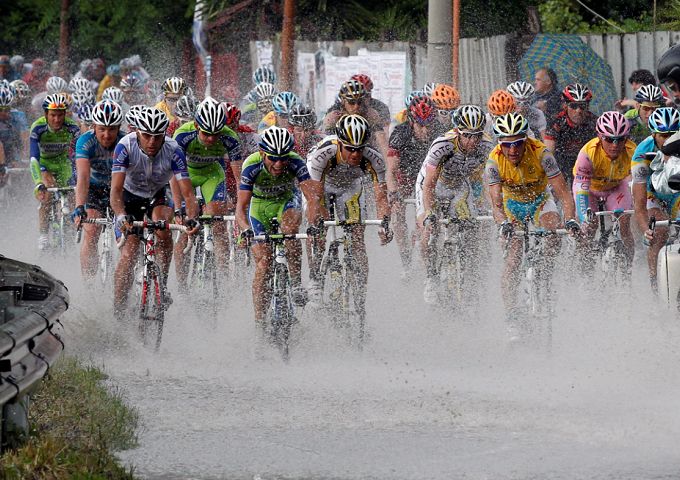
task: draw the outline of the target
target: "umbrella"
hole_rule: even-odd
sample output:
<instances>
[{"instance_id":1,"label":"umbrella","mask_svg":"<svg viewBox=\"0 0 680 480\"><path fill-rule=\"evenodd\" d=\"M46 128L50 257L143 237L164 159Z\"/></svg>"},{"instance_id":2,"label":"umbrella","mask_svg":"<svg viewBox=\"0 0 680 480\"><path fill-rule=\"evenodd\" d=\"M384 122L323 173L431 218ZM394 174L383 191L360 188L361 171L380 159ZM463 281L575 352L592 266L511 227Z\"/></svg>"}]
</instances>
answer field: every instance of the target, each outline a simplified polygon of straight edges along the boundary
<instances>
[{"instance_id":1,"label":"umbrella","mask_svg":"<svg viewBox=\"0 0 680 480\"><path fill-rule=\"evenodd\" d=\"M557 73L559 85L563 87L570 83L580 83L589 87L593 93L593 99L591 103L591 110L598 115L605 111L612 110L617 99L611 67L576 35L538 34L520 61L518 66L520 77L532 82L536 71L544 67L550 67Z\"/></svg>"}]
</instances>

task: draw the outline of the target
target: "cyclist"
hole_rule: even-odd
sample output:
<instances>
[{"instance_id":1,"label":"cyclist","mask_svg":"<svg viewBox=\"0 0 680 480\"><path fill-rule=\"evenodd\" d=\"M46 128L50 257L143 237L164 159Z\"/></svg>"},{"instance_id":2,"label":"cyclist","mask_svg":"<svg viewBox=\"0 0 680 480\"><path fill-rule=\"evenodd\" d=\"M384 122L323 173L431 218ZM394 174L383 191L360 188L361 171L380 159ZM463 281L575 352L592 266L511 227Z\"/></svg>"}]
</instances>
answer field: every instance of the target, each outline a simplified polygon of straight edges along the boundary
<instances>
[{"instance_id":1,"label":"cyclist","mask_svg":"<svg viewBox=\"0 0 680 480\"><path fill-rule=\"evenodd\" d=\"M578 216L583 226L584 240L592 239L595 234L597 222L588 222L586 209L590 208L592 212L598 212L598 200L606 201L606 210L625 210L633 207L629 183L631 179L631 164L636 146L629 138L630 124L622 114L617 111L607 111L597 118L596 127L597 136L585 144L579 153L573 170L574 178L573 193ZM624 215L619 220L621 235L624 246L628 269L630 269L634 254L634 241L631 233L629 216ZM583 260L586 261L587 244L582 240L580 244Z\"/></svg>"},{"instance_id":2,"label":"cyclist","mask_svg":"<svg viewBox=\"0 0 680 480\"><path fill-rule=\"evenodd\" d=\"M624 115L631 123L631 130L630 137L635 143L639 143L649 136L651 133L648 126L648 121L652 113L657 109L665 105L665 99L662 91L657 85L643 85L635 92L635 101L638 107L628 110Z\"/></svg>"},{"instance_id":3,"label":"cyclist","mask_svg":"<svg viewBox=\"0 0 680 480\"><path fill-rule=\"evenodd\" d=\"M413 90L406 96L404 100L405 108L401 110L395 114L394 119L397 124L402 124L408 120L409 109L411 101L416 97L426 97L430 99L432 98L428 95L427 95L421 90ZM448 128L442 125L442 133Z\"/></svg>"},{"instance_id":4,"label":"cyclist","mask_svg":"<svg viewBox=\"0 0 680 480\"><path fill-rule=\"evenodd\" d=\"M494 145L484 133L486 119L483 111L476 105L464 105L459 108L456 118L457 122L453 129L434 140L426 155L415 183L417 226L423 226L421 238L421 254L425 263L429 268L431 255L436 255L429 247L431 231L438 217L448 217L466 220L476 215L474 183L479 176ZM428 269L423 296L426 303L431 304L436 303L436 280L432 271ZM468 247L472 247L477 232L471 231Z\"/></svg>"},{"instance_id":5,"label":"cyclist","mask_svg":"<svg viewBox=\"0 0 680 480\"><path fill-rule=\"evenodd\" d=\"M122 78L120 84L120 88L124 94L124 102L130 105L141 104L146 104L147 99L143 89L144 89L144 82L140 76L134 73L130 73Z\"/></svg>"},{"instance_id":6,"label":"cyclist","mask_svg":"<svg viewBox=\"0 0 680 480\"><path fill-rule=\"evenodd\" d=\"M371 107L366 102L366 92L363 84L356 80L349 80L341 85L339 96L341 109L328 111L323 121L323 131L327 134L332 135L336 133L335 129L338 121L342 116L347 114L354 115L359 115L368 121L370 128L371 135L369 144L379 150L384 159L387 157L388 144L388 135L389 121L385 122L377 111Z\"/></svg>"},{"instance_id":7,"label":"cyclist","mask_svg":"<svg viewBox=\"0 0 680 480\"><path fill-rule=\"evenodd\" d=\"M350 80L355 80L360 82L364 87L366 94L365 100L367 105L375 110L380 116L384 123L389 124L391 120L389 108L385 103L376 98L372 97L372 93L374 86L373 82L369 76L365 74L354 74ZM335 103L330 107L328 111L342 110L342 101L338 98Z\"/></svg>"},{"instance_id":8,"label":"cyclist","mask_svg":"<svg viewBox=\"0 0 680 480\"><path fill-rule=\"evenodd\" d=\"M262 132L266 128L272 125L275 125L284 128L289 128L289 124L288 119L289 113L293 106L299 103L298 97L292 92L284 91L274 95L271 102L273 109L264 116L258 126L258 132Z\"/></svg>"},{"instance_id":9,"label":"cyclist","mask_svg":"<svg viewBox=\"0 0 680 480\"><path fill-rule=\"evenodd\" d=\"M487 121L485 133L490 136L494 135L493 126L496 118L499 116L505 115L511 112L515 112L517 108L514 97L505 90L495 90L490 96L487 102L487 106L488 112L486 116Z\"/></svg>"},{"instance_id":10,"label":"cyclist","mask_svg":"<svg viewBox=\"0 0 680 480\"><path fill-rule=\"evenodd\" d=\"M533 100L535 96L535 89L530 83L522 81L516 81L508 85L506 89L515 99L516 107L516 111L522 115L529 123L529 135L542 140L545 134L547 126L545 115L542 110L532 105Z\"/></svg>"},{"instance_id":11,"label":"cyclist","mask_svg":"<svg viewBox=\"0 0 680 480\"><path fill-rule=\"evenodd\" d=\"M245 124L240 123L241 116L241 112L237 106L229 103L223 103L226 116L226 124L230 129L238 134L242 152L241 158L246 158L259 150L259 144L260 138L256 131ZM243 161L237 161L231 160L230 162L234 177L239 180L241 173L241 169Z\"/></svg>"},{"instance_id":12,"label":"cyclist","mask_svg":"<svg viewBox=\"0 0 680 480\"><path fill-rule=\"evenodd\" d=\"M296 104L291 110L288 118L290 127L294 137L295 143L294 151L298 153L301 157L306 158L311 149L319 143L323 138L322 134L316 129L317 117L314 111L307 105Z\"/></svg>"},{"instance_id":13,"label":"cyclist","mask_svg":"<svg viewBox=\"0 0 680 480\"><path fill-rule=\"evenodd\" d=\"M27 83L20 79L10 82L10 86L13 91L15 95L15 106L17 109L25 114L30 108L31 90Z\"/></svg>"},{"instance_id":14,"label":"cyclist","mask_svg":"<svg viewBox=\"0 0 680 480\"><path fill-rule=\"evenodd\" d=\"M229 162L232 158L236 162L241 162L241 149L238 135L226 126L226 116L222 104L211 97L208 97L197 106L194 122L185 123L176 132L174 138L185 154L190 179L193 187L200 187L205 207L203 213L209 215L227 215L230 204L233 208L235 198L236 184ZM180 286L185 292L190 256L183 253L186 243L186 236L182 235L175 248L176 264L176 272ZM213 226L217 258L223 271L227 269L228 249L225 222L217 222Z\"/></svg>"},{"instance_id":15,"label":"cyclist","mask_svg":"<svg viewBox=\"0 0 680 480\"><path fill-rule=\"evenodd\" d=\"M174 120L171 121L166 134L171 137L174 136L175 131L182 125L188 122L192 122L194 118L196 109L197 107L196 102L191 96L183 95L177 101L174 108Z\"/></svg>"},{"instance_id":16,"label":"cyclist","mask_svg":"<svg viewBox=\"0 0 680 480\"><path fill-rule=\"evenodd\" d=\"M76 143L76 152L75 157L77 176L75 197L77 206L74 212L74 220L78 228L83 218L102 218L109 205L111 177L111 171L115 146L124 136L121 130L123 115L121 107L116 103L109 100L103 100L96 104L92 111L93 129L81 134ZM96 272L98 263L97 244L100 232L100 227L94 224L83 224L83 242L80 254L81 272L86 281L92 279Z\"/></svg>"},{"instance_id":17,"label":"cyclist","mask_svg":"<svg viewBox=\"0 0 680 480\"><path fill-rule=\"evenodd\" d=\"M272 101L277 92L276 87L272 84L263 82L259 84L254 88L253 95L253 99L257 109L249 115L249 123L253 128L257 128L267 115L271 113L272 109Z\"/></svg>"},{"instance_id":18,"label":"cyclist","mask_svg":"<svg viewBox=\"0 0 680 480\"><path fill-rule=\"evenodd\" d=\"M367 218L365 202L363 196L363 181L365 174L370 174L374 188L378 217L384 219L378 234L382 245L389 243L393 235L389 228L389 206L387 198L386 167L384 159L378 151L367 145L370 134L370 127L368 121L359 115L343 115L338 121L336 127L336 135L327 137L308 156L307 166L312 179L321 183L322 187L324 205L326 209L333 207L338 220L350 223L357 223ZM360 276L357 283L362 287L358 293L358 308L363 309L368 275L368 263L364 238L365 227L359 224L352 228L353 249ZM310 277L314 295L318 296L321 286L318 276L320 258L311 261ZM324 251L325 239L319 238L319 251Z\"/></svg>"},{"instance_id":19,"label":"cyclist","mask_svg":"<svg viewBox=\"0 0 680 480\"><path fill-rule=\"evenodd\" d=\"M179 204L180 197L184 198L188 219L185 223L188 227L193 227L199 210L187 169L185 155L175 140L169 138L165 135L169 122L165 113L154 107L144 107L135 117L136 131L125 136L115 147L112 169L110 203L115 215L115 226L118 231L127 230L133 220L143 221L147 215L154 221L164 220L170 222L174 213L165 200L165 187L170 180L176 204ZM117 317L121 316L127 304L128 293L134 279L132 274L137 255L140 239L135 235L130 235L121 251L121 255L114 274L114 312ZM172 237L169 231L158 231L156 247L158 262L164 273L163 277L166 282L172 255ZM163 297L169 300L163 284ZM194 227L190 233L196 232Z\"/></svg>"},{"instance_id":20,"label":"cyclist","mask_svg":"<svg viewBox=\"0 0 680 480\"><path fill-rule=\"evenodd\" d=\"M435 106L429 97L423 96L417 96L412 99L408 111L408 120L394 128L390 137L387 162L388 168L387 172L388 198L394 218L394 230L402 263L402 278L408 278L411 262L411 242L406 221L406 206L403 200L414 197L414 189L420 168L432 142L441 134Z\"/></svg>"},{"instance_id":21,"label":"cyclist","mask_svg":"<svg viewBox=\"0 0 680 480\"><path fill-rule=\"evenodd\" d=\"M544 137L544 142L548 149L553 152L560 168L569 186L573 184L573 166L580 150L595 135L595 125L597 117L589 110L589 105L592 98L592 93L588 87L577 83L566 85L563 91L564 107L549 126Z\"/></svg>"},{"instance_id":22,"label":"cyclist","mask_svg":"<svg viewBox=\"0 0 680 480\"><path fill-rule=\"evenodd\" d=\"M658 220L665 220L669 218L678 219L680 203L680 195L674 193L670 195L664 195L656 191L651 184L650 177L652 170L649 165L653 162L647 155L658 151L664 144L669 137L680 130L680 114L675 108L663 107L655 110L649 117L648 124L652 134L637 146L634 153L631 168L633 183L632 189L636 220L641 231L645 232L645 236L650 245L647 254L651 287L656 294L657 288L657 278L656 273L658 253L665 244L668 238L668 227L657 227L653 232L648 228L649 222L649 217L653 216ZM661 170L664 165L664 157L660 156L654 163L655 170Z\"/></svg>"},{"instance_id":23,"label":"cyclist","mask_svg":"<svg viewBox=\"0 0 680 480\"><path fill-rule=\"evenodd\" d=\"M501 285L503 300L506 311L506 323L510 340L516 339L518 334L518 317L520 313L516 307L516 294L519 283L520 265L522 257L522 239L512 236L515 225L522 224L527 216L534 224L554 232L561 222L549 185L561 203L566 220L564 225L574 236L579 230L579 225L575 218L575 207L566 183L552 154L540 141L527 136L528 123L521 114L512 112L495 118L494 131L500 142L490 153L485 169L485 177L491 199L494 219L498 226L500 235L508 239L507 252ZM550 281L555 259L560 248L560 239L556 235L547 237L544 261L546 272L546 281Z\"/></svg>"},{"instance_id":24,"label":"cyclist","mask_svg":"<svg viewBox=\"0 0 680 480\"><path fill-rule=\"evenodd\" d=\"M288 234L297 234L302 219L300 190L307 201L307 215L310 225L317 223L322 216L320 202L321 187L319 182L312 180L303 159L293 151L294 141L289 131L273 125L264 130L260 140L260 150L247 158L243 165L236 210L237 223L242 232L241 238L252 238L252 236L271 232L271 218L276 217L281 227L281 232ZM267 288L272 254L271 246L266 243L255 243L252 248L256 263L252 292L256 324L264 329L265 316L272 292ZM301 284L301 247L299 241L286 241L294 301L298 305L306 304L307 294Z\"/></svg>"},{"instance_id":25,"label":"cyclist","mask_svg":"<svg viewBox=\"0 0 680 480\"><path fill-rule=\"evenodd\" d=\"M0 141L4 147L7 166L19 166L25 159L25 152L27 151L29 131L25 114L13 108L16 98L10 89L4 88L0 88Z\"/></svg>"},{"instance_id":26,"label":"cyclist","mask_svg":"<svg viewBox=\"0 0 680 480\"><path fill-rule=\"evenodd\" d=\"M40 203L39 214L39 249L44 251L48 246L48 215L52 196L44 188L49 187L65 187L72 184L74 175L73 160L73 155L75 143L80 134L80 130L77 124L66 115L68 108L66 95L57 93L47 96L43 104L44 115L35 121L31 126L30 141L30 153L31 173L36 186L35 190L36 196Z\"/></svg>"},{"instance_id":27,"label":"cyclist","mask_svg":"<svg viewBox=\"0 0 680 480\"><path fill-rule=\"evenodd\" d=\"M168 119L171 123L176 119L174 114L177 102L181 96L185 95L187 90L187 86L184 80L180 77L170 77L165 80L161 88L162 89L163 99L156 104L155 107L163 111L167 115Z\"/></svg>"},{"instance_id":28,"label":"cyclist","mask_svg":"<svg viewBox=\"0 0 680 480\"><path fill-rule=\"evenodd\" d=\"M68 94L69 91L68 84L63 78L56 76L50 76L44 84L45 89L38 92L31 100L31 110L37 114L42 111L42 105L47 95L57 93Z\"/></svg>"},{"instance_id":29,"label":"cyclist","mask_svg":"<svg viewBox=\"0 0 680 480\"><path fill-rule=\"evenodd\" d=\"M431 98L437 109L437 117L439 122L446 128L450 127L453 114L455 110L460 104L460 97L458 91L453 87L449 85L441 83L436 85L431 95Z\"/></svg>"}]
</instances>

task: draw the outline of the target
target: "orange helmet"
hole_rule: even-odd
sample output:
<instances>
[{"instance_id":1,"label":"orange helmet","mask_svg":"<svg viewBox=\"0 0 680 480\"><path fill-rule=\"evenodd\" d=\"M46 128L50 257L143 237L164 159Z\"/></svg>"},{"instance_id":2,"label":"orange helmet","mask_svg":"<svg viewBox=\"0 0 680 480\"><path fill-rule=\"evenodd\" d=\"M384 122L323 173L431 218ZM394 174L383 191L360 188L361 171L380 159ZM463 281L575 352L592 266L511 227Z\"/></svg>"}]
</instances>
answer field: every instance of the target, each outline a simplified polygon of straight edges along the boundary
<instances>
[{"instance_id":1,"label":"orange helmet","mask_svg":"<svg viewBox=\"0 0 680 480\"><path fill-rule=\"evenodd\" d=\"M438 84L434 90L431 97L435 105L439 109L448 110L452 110L456 108L460 105L460 97L458 91L452 86L445 84Z\"/></svg>"},{"instance_id":2,"label":"orange helmet","mask_svg":"<svg viewBox=\"0 0 680 480\"><path fill-rule=\"evenodd\" d=\"M487 106L490 113L497 116L503 115L515 111L516 105L514 98L510 93L505 90L495 90L488 99Z\"/></svg>"}]
</instances>

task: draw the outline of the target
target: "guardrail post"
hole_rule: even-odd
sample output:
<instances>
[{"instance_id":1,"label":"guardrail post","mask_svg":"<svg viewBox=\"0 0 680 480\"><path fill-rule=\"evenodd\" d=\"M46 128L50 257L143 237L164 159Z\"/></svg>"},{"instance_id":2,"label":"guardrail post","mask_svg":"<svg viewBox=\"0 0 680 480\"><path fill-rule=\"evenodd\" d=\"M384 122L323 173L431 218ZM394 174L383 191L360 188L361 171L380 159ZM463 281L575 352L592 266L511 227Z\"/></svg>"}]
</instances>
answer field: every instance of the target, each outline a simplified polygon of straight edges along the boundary
<instances>
[{"instance_id":1,"label":"guardrail post","mask_svg":"<svg viewBox=\"0 0 680 480\"><path fill-rule=\"evenodd\" d=\"M24 395L19 399L4 406L2 410L2 432L0 435L0 447L2 451L19 447L25 442L29 434L29 428L28 415L30 400L29 395Z\"/></svg>"}]
</instances>

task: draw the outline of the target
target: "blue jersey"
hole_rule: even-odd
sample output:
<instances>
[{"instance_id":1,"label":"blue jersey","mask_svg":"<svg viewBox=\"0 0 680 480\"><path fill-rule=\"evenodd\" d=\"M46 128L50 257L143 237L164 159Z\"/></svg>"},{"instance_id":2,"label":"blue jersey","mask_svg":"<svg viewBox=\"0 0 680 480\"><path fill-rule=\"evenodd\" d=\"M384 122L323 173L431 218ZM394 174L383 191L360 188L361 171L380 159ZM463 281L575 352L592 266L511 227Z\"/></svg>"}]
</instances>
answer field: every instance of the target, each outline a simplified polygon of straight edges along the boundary
<instances>
[{"instance_id":1,"label":"blue jersey","mask_svg":"<svg viewBox=\"0 0 680 480\"><path fill-rule=\"evenodd\" d=\"M81 159L88 160L90 165L90 184L97 186L110 186L111 178L111 173L113 162L115 145L125 136L119 131L116 141L110 149L106 149L100 144L95 135L94 131L90 130L82 134L78 139L76 143L76 160Z\"/></svg>"},{"instance_id":2,"label":"blue jersey","mask_svg":"<svg viewBox=\"0 0 680 480\"><path fill-rule=\"evenodd\" d=\"M656 152L657 148L653 136L650 135L641 142L639 143L634 152L631 163L631 172L633 180L633 183L647 183L651 171L650 167L651 159L646 156L647 153Z\"/></svg>"},{"instance_id":3,"label":"blue jersey","mask_svg":"<svg viewBox=\"0 0 680 480\"><path fill-rule=\"evenodd\" d=\"M13 108L9 113L8 119L0 119L0 141L3 145L6 157L9 162L22 161L22 141L21 137L22 133L28 132L28 125L26 117L24 113Z\"/></svg>"}]
</instances>

